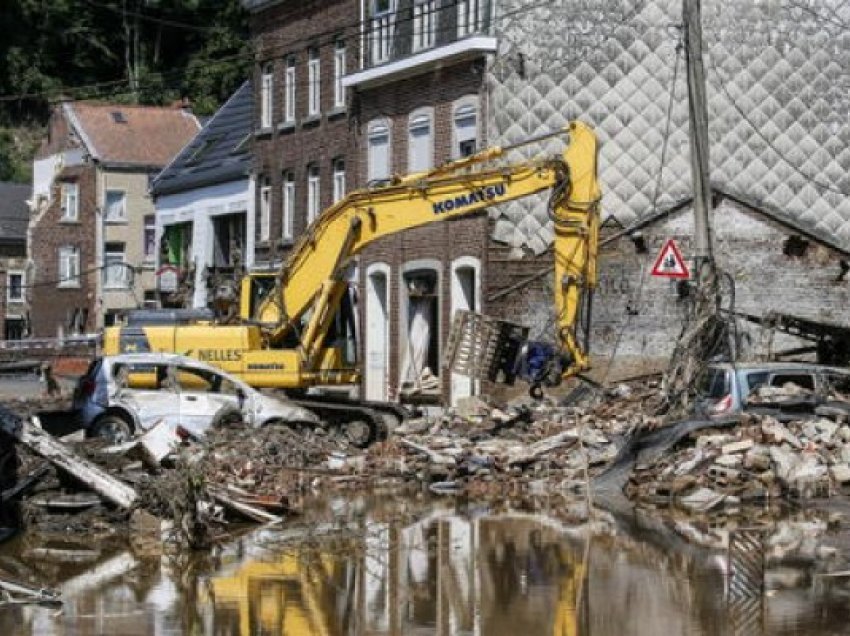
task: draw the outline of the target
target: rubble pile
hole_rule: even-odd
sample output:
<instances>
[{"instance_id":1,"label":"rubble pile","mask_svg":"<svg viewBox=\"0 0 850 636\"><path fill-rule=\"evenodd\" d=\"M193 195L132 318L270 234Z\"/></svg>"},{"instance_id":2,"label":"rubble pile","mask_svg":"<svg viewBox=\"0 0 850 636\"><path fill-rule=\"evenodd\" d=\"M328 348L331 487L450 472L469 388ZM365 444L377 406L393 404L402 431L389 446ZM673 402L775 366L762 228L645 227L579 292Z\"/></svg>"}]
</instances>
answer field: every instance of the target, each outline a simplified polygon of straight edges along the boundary
<instances>
[{"instance_id":1,"label":"rubble pile","mask_svg":"<svg viewBox=\"0 0 850 636\"><path fill-rule=\"evenodd\" d=\"M686 447L670 453L647 465L636 465L625 493L632 498L659 505L673 504L693 512L704 512L721 506L734 507L742 503L789 498L806 498L832 495L850 487L850 427L847 423L847 412L840 408L828 407L815 409L816 416L782 421L770 415L755 413L743 413L735 427L704 429L692 434Z\"/></svg>"},{"instance_id":2,"label":"rubble pile","mask_svg":"<svg viewBox=\"0 0 850 636\"><path fill-rule=\"evenodd\" d=\"M554 488L582 490L590 478L616 456L618 447L616 442L637 427L653 427L658 425L658 419L644 415L643 403L654 391L635 392L623 385L616 396L600 400L598 396L589 396L568 406L559 406L551 402L532 404L520 403L500 408L493 407L476 398L467 399L460 407L440 417L415 419L398 428L386 442L372 446L366 453L365 468L349 469L362 477L361 481L377 480L384 484L389 480L426 486L437 494L464 492L477 496L503 494L540 493Z\"/></svg>"}]
</instances>

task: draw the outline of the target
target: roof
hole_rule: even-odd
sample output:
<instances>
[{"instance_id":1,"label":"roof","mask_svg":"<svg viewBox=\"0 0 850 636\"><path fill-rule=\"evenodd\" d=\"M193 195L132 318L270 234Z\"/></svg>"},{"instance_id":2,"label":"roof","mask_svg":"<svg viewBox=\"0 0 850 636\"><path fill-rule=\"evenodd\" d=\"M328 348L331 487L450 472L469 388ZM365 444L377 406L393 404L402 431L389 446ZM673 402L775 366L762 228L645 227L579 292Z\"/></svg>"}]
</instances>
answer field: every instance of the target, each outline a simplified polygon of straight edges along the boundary
<instances>
[{"instance_id":1,"label":"roof","mask_svg":"<svg viewBox=\"0 0 850 636\"><path fill-rule=\"evenodd\" d=\"M574 5L586 3L552 3L530 9L519 18L496 18L503 59L488 67L488 144L506 146L521 139L563 126L568 119L579 118L593 125L600 138L600 169L603 217L613 215L626 227L692 192L688 137L688 107L685 65L668 25L681 23L681 2L650 0L638 3L598 3L614 6L592 38L583 31L592 11ZM765 4L744 0L704 0L702 5L706 86L709 122L711 181L728 193L760 203L819 236L828 236L846 250L850 250L850 128L848 124L845 76L839 60L850 53L850 40L835 35L818 11L773 10ZM552 227L541 199L529 198L492 209L496 240L539 252L552 242ZM508 159L528 158L538 147L515 150ZM533 69L524 76L524 66L516 62L519 50ZM552 46L555 41L572 43L568 46ZM548 151L561 149L554 141Z\"/></svg>"},{"instance_id":2,"label":"roof","mask_svg":"<svg viewBox=\"0 0 850 636\"><path fill-rule=\"evenodd\" d=\"M107 104L81 101L64 103L65 111L93 158L103 164L116 166L162 168L194 137L200 126L195 116L182 108Z\"/></svg>"},{"instance_id":3,"label":"roof","mask_svg":"<svg viewBox=\"0 0 850 636\"><path fill-rule=\"evenodd\" d=\"M32 187L28 184L5 182L0 182L0 242L20 241L25 242L27 226L29 218L29 209L27 201L31 195Z\"/></svg>"},{"instance_id":4,"label":"roof","mask_svg":"<svg viewBox=\"0 0 850 636\"><path fill-rule=\"evenodd\" d=\"M215 114L194 138L155 179L152 185L152 191L155 196L184 191L204 186L246 178L251 166L250 138L253 127L253 89L250 81L246 81Z\"/></svg>"}]
</instances>

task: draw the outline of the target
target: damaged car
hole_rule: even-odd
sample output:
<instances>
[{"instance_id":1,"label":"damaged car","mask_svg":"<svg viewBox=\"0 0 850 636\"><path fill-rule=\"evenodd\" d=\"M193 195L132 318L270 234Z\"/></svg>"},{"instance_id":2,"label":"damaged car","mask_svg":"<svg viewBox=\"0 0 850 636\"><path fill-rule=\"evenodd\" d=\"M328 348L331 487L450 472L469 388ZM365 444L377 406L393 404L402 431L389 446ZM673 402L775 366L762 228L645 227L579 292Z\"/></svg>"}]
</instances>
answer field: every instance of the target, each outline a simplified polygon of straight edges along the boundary
<instances>
[{"instance_id":1,"label":"damaged car","mask_svg":"<svg viewBox=\"0 0 850 636\"><path fill-rule=\"evenodd\" d=\"M747 362L743 363L716 363L708 365L698 381L696 405L696 413L711 417L735 414L761 404L755 403L754 396L766 387L780 388L792 386L799 390L801 397L811 396L810 401L826 400L832 394L850 395L850 370L810 363L792 362Z\"/></svg>"},{"instance_id":2,"label":"damaged car","mask_svg":"<svg viewBox=\"0 0 850 636\"><path fill-rule=\"evenodd\" d=\"M100 357L93 361L76 386L73 398L73 408L88 436L105 437L116 443L123 442L163 421L175 429L179 428L192 436L201 437L211 426L239 419L249 426L259 427L277 424L319 424L318 418L310 411L281 399L264 394L222 370L191 358L173 354L142 353Z\"/></svg>"}]
</instances>

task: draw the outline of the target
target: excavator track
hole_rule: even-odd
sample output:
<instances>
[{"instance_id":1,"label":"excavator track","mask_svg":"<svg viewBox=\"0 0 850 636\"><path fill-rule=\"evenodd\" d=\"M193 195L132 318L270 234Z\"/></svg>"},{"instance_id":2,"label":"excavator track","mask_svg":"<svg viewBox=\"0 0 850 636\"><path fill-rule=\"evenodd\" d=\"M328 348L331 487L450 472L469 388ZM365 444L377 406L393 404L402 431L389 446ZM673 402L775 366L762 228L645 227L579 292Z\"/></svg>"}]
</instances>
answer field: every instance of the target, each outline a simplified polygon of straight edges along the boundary
<instances>
[{"instance_id":1,"label":"excavator track","mask_svg":"<svg viewBox=\"0 0 850 636\"><path fill-rule=\"evenodd\" d=\"M373 401L359 401L327 396L301 396L289 396L290 401L313 412L321 419L331 425L349 428L356 432L358 423L365 423L368 427L368 435L358 434L352 441L355 445L363 447L386 438L389 432L409 418L411 414L409 410L399 404Z\"/></svg>"}]
</instances>

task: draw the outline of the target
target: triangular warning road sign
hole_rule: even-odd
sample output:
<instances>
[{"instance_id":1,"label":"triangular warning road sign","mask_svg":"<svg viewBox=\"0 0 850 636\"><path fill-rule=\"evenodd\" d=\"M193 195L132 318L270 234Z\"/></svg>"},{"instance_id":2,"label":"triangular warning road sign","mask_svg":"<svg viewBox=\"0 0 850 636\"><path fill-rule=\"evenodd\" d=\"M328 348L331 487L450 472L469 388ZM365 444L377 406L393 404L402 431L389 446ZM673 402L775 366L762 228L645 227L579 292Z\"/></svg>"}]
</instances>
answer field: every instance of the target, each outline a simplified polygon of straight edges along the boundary
<instances>
[{"instance_id":1,"label":"triangular warning road sign","mask_svg":"<svg viewBox=\"0 0 850 636\"><path fill-rule=\"evenodd\" d=\"M659 253L651 272L651 276L664 277L678 279L686 279L690 278L690 272L680 252L676 243L673 239L667 239Z\"/></svg>"}]
</instances>

